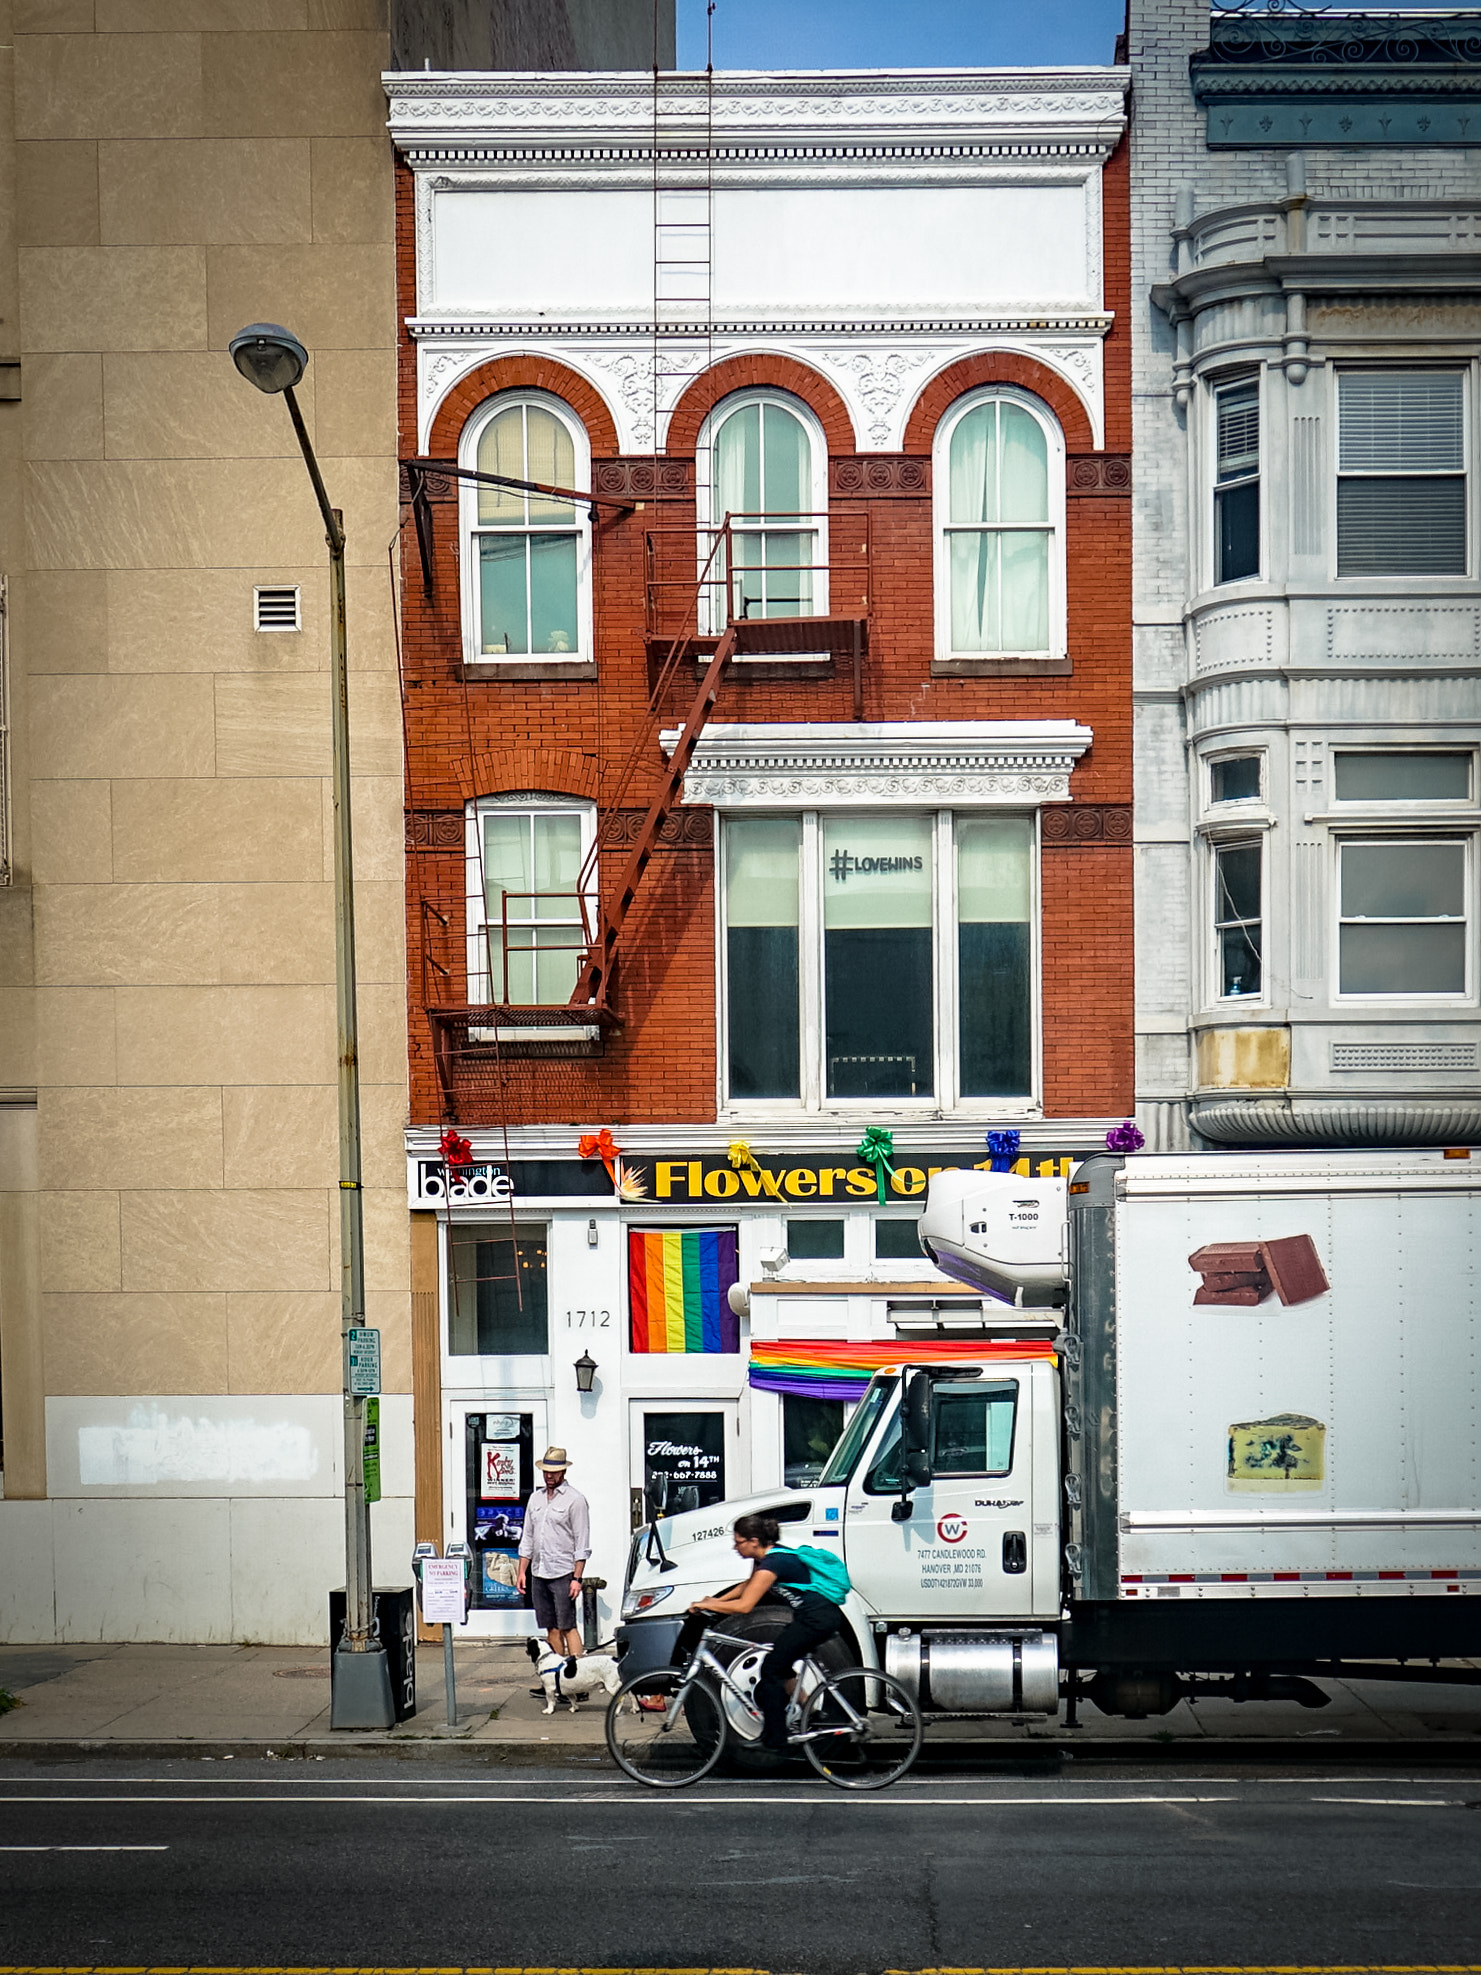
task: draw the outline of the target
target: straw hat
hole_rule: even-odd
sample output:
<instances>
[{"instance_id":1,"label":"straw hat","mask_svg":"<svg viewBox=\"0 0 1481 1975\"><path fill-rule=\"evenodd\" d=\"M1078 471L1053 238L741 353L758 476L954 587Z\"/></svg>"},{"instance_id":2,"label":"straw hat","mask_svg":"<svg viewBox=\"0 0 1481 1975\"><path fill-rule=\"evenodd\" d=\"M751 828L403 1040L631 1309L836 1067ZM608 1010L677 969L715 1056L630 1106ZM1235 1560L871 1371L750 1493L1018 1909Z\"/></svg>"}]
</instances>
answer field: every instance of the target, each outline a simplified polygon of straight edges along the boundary
<instances>
[{"instance_id":1,"label":"straw hat","mask_svg":"<svg viewBox=\"0 0 1481 1975\"><path fill-rule=\"evenodd\" d=\"M569 1463L566 1451L563 1447L552 1445L547 1448L544 1456L536 1464L541 1470L554 1472L567 1470Z\"/></svg>"}]
</instances>

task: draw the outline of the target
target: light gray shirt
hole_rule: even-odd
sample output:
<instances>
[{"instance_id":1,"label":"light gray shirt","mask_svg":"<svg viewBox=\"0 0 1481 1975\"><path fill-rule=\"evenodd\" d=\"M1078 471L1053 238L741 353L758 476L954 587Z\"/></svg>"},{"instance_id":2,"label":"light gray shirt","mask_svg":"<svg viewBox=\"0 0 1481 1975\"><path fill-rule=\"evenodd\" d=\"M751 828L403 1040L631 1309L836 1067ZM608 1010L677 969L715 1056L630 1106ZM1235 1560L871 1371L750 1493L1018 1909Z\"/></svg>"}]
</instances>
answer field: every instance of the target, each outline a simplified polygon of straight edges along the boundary
<instances>
[{"instance_id":1,"label":"light gray shirt","mask_svg":"<svg viewBox=\"0 0 1481 1975\"><path fill-rule=\"evenodd\" d=\"M541 1483L527 1501L519 1557L529 1560L534 1575L544 1578L556 1578L572 1573L576 1561L590 1558L589 1507L585 1497L564 1480L552 1493Z\"/></svg>"}]
</instances>

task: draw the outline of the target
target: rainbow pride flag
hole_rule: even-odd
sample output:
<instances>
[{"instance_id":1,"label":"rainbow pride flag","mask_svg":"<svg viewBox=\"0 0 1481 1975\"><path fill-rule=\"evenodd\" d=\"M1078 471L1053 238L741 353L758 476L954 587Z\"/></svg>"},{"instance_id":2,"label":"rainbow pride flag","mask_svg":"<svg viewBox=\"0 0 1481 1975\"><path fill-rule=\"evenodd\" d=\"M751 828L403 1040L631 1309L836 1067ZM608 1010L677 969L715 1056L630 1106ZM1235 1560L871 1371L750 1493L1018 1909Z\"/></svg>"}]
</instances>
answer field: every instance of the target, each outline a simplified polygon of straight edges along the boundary
<instances>
[{"instance_id":1,"label":"rainbow pride flag","mask_svg":"<svg viewBox=\"0 0 1481 1975\"><path fill-rule=\"evenodd\" d=\"M799 1340L753 1341L748 1376L752 1387L808 1397L838 1399L851 1403L861 1396L871 1375L881 1367L905 1364L984 1362L998 1358L1055 1360L1053 1346L1042 1338L1023 1341L976 1340L962 1343L932 1340L892 1343L852 1343Z\"/></svg>"},{"instance_id":2,"label":"rainbow pride flag","mask_svg":"<svg viewBox=\"0 0 1481 1975\"><path fill-rule=\"evenodd\" d=\"M739 1351L739 1317L730 1310L726 1293L738 1278L737 1233L734 1228L716 1231L671 1228L660 1230L632 1229L629 1233L630 1347L634 1353L735 1353Z\"/></svg>"}]
</instances>

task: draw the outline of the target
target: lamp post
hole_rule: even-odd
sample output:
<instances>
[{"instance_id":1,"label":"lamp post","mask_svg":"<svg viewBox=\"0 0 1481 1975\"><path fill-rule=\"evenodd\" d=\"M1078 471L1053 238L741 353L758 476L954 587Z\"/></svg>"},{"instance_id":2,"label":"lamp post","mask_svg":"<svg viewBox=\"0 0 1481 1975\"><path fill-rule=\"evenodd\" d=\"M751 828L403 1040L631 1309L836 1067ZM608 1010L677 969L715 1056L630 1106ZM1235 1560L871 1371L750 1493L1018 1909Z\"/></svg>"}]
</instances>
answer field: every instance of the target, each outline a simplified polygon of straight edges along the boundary
<instances>
[{"instance_id":1,"label":"lamp post","mask_svg":"<svg viewBox=\"0 0 1481 1975\"><path fill-rule=\"evenodd\" d=\"M395 1720L385 1647L372 1634L372 1589L369 1514L364 1481L365 1396L351 1393L350 1333L364 1326L363 1225L350 792L345 581L345 538L341 512L332 507L293 391L309 362L306 348L281 325L258 323L241 330L228 345L236 368L261 392L283 395L323 519L329 553L332 684L332 753L338 1066L339 1193L341 1208L342 1368L345 1489L346 1589L345 1630L332 1659L331 1726L335 1728L389 1728Z\"/></svg>"}]
</instances>

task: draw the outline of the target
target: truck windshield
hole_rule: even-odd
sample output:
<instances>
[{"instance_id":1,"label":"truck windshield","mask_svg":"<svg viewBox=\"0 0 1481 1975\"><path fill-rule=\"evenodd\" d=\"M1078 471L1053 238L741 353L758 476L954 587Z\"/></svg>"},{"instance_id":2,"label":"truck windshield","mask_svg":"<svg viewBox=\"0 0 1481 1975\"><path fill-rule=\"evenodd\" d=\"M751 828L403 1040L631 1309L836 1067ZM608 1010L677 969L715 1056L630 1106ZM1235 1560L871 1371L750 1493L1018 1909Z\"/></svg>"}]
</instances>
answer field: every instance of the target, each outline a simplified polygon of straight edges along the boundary
<instances>
[{"instance_id":1,"label":"truck windshield","mask_svg":"<svg viewBox=\"0 0 1481 1975\"><path fill-rule=\"evenodd\" d=\"M848 1482L886 1403L893 1393L898 1381L895 1375L872 1381L855 1410L817 1485L826 1486Z\"/></svg>"}]
</instances>

